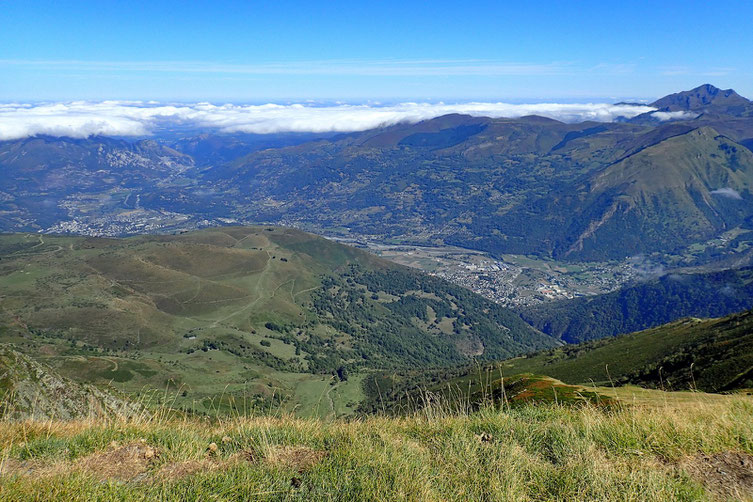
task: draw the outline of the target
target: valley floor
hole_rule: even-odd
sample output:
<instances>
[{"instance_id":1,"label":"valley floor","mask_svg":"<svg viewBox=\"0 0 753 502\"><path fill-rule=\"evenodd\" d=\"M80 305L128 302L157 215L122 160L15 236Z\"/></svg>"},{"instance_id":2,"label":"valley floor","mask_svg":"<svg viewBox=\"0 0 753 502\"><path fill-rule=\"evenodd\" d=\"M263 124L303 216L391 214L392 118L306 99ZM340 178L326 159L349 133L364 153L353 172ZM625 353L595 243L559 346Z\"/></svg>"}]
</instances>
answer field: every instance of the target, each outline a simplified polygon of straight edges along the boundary
<instances>
[{"instance_id":1,"label":"valley floor","mask_svg":"<svg viewBox=\"0 0 753 502\"><path fill-rule=\"evenodd\" d=\"M429 408L415 416L400 418L381 417L328 421L287 417L234 418L217 421L178 420L159 416L127 422L0 422L0 499L5 500L563 500L750 500L753 495L753 399L747 395L715 396L688 393L663 399L654 391L629 405L609 408L599 407L526 406L510 410L487 409L471 414L453 415Z\"/></svg>"}]
</instances>

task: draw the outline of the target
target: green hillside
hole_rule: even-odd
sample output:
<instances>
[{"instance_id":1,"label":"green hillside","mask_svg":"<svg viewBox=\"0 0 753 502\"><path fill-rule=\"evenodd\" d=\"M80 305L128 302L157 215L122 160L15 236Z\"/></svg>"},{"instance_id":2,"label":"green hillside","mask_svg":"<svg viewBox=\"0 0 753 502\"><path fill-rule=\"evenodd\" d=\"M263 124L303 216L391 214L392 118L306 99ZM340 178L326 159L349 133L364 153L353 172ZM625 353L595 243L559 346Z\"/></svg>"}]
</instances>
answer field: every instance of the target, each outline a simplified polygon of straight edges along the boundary
<instances>
[{"instance_id":1,"label":"green hillside","mask_svg":"<svg viewBox=\"0 0 753 502\"><path fill-rule=\"evenodd\" d=\"M753 307L753 268L746 268L715 272L688 274L667 274L659 278L635 283L610 293L553 302L526 308L521 311L523 318L547 334L569 343L574 343L651 328L686 316L703 317L719 317Z\"/></svg>"},{"instance_id":2,"label":"green hillside","mask_svg":"<svg viewBox=\"0 0 753 502\"><path fill-rule=\"evenodd\" d=\"M451 370L439 369L428 372L383 373L374 375L365 384L370 396L363 407L367 410L383 407L399 410L424 403L424 395L433 393L467 402L470 407L488 399L515 399L555 401L580 400L608 403L613 395L610 387L630 384L676 391L694 390L719 392L753 388L753 311L746 311L722 318L710 319L688 318L645 331L574 345L566 345L525 357L519 357L489 365L479 365Z\"/></svg>"},{"instance_id":3,"label":"green hillside","mask_svg":"<svg viewBox=\"0 0 753 502\"><path fill-rule=\"evenodd\" d=\"M16 234L0 236L0 288L2 299L0 340L11 343L70 378L89 383L113 385L132 394L159 388L177 396L174 405L205 413L231 407L234 400L251 409L283 405L304 414L350 414L361 399L360 381L367 370L459 364L474 357L499 359L552 346L557 342L524 323L517 315L462 288L379 259L367 253L295 230L269 227L228 227L169 236L146 236L123 239L80 238Z\"/></svg>"},{"instance_id":4,"label":"green hillside","mask_svg":"<svg viewBox=\"0 0 753 502\"><path fill-rule=\"evenodd\" d=\"M609 383L610 379L617 384L630 383L681 390L692 388L713 392L753 387L753 310L716 319L685 319L640 332L578 345L561 347L535 356L507 361L501 367L505 373L531 372L548 375L570 383Z\"/></svg>"},{"instance_id":5,"label":"green hillside","mask_svg":"<svg viewBox=\"0 0 753 502\"><path fill-rule=\"evenodd\" d=\"M669 138L629 155L592 176L588 183L586 204L579 201L573 209L582 215L571 223L570 234L565 238L570 247L563 251L565 255L576 253L596 257L611 243L618 243L626 254L657 251L672 251L695 242L703 241L743 223L750 215L748 206L742 203L753 186L753 153L709 127L700 127L684 134Z\"/></svg>"}]
</instances>

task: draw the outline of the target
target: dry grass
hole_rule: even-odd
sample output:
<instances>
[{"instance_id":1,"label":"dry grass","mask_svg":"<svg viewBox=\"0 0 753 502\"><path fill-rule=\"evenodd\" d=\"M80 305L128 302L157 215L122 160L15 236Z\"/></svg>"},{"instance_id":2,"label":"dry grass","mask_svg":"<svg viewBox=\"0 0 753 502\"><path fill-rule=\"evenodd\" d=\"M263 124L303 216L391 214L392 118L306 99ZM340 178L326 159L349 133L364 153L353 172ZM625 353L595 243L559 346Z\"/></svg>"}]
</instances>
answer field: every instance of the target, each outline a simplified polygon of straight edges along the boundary
<instances>
[{"instance_id":1,"label":"dry grass","mask_svg":"<svg viewBox=\"0 0 753 502\"><path fill-rule=\"evenodd\" d=\"M76 462L76 468L101 480L132 481L145 474L151 465L158 460L158 451L143 441L133 443L123 446L111 445L115 447L105 451L92 454L83 458Z\"/></svg>"},{"instance_id":2,"label":"dry grass","mask_svg":"<svg viewBox=\"0 0 753 502\"><path fill-rule=\"evenodd\" d=\"M504 411L489 409L461 415L437 409L410 417L376 417L347 421L325 421L287 417L238 418L215 422L157 418L99 423L93 421L0 423L1 458L0 493L5 500L123 500L173 499L178 500L443 500L711 500L718 498L744 499L753 497L748 479L753 479L750 460L753 451L753 400L746 396L706 399L700 394L694 402L613 409L543 405ZM720 468L726 476L713 475Z\"/></svg>"},{"instance_id":3,"label":"dry grass","mask_svg":"<svg viewBox=\"0 0 753 502\"><path fill-rule=\"evenodd\" d=\"M216 470L224 466L223 463L218 462L207 459L189 460L171 463L163 465L155 474L156 478L163 481L173 481L204 472L204 473Z\"/></svg>"},{"instance_id":4,"label":"dry grass","mask_svg":"<svg viewBox=\"0 0 753 502\"><path fill-rule=\"evenodd\" d=\"M301 473L309 469L321 461L327 455L327 451L316 450L306 446L278 446L271 449L265 457L265 460L271 464L293 469Z\"/></svg>"}]
</instances>

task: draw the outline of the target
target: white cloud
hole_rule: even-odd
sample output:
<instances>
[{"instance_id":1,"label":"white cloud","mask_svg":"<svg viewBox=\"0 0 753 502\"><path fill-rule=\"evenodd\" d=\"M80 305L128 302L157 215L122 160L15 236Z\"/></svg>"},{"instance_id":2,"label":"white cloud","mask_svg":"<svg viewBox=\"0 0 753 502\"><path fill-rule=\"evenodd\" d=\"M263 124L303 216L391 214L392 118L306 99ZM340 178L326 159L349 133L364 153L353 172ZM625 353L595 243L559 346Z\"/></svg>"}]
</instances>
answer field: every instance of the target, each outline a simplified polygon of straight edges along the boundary
<instances>
[{"instance_id":1,"label":"white cloud","mask_svg":"<svg viewBox=\"0 0 753 502\"><path fill-rule=\"evenodd\" d=\"M599 103L571 104L550 103L518 104L473 102L453 104L437 103L403 103L387 106L366 104L358 105L339 104L327 106L318 106L309 104L217 105L206 103L184 104L167 104L115 101L91 102L78 101L65 103L43 103L39 104L17 103L0 104L0 140L16 139L40 134L56 136L85 137L93 135L126 136L147 136L165 128L179 126L219 132L273 133L278 132L344 132L357 131L404 122L416 122L451 113L459 113L479 116L516 118L527 115L539 115L567 122L591 121L608 122L621 116L632 117L655 109L647 106Z\"/></svg>"},{"instance_id":2,"label":"white cloud","mask_svg":"<svg viewBox=\"0 0 753 502\"><path fill-rule=\"evenodd\" d=\"M696 113L685 111L674 111L670 112L662 111L657 111L650 114L654 117L660 121L677 120L688 120L696 118L699 115Z\"/></svg>"},{"instance_id":3,"label":"white cloud","mask_svg":"<svg viewBox=\"0 0 753 502\"><path fill-rule=\"evenodd\" d=\"M713 195L717 195L737 200L742 200L740 193L736 190L732 188L728 187L724 187L709 192Z\"/></svg>"}]
</instances>

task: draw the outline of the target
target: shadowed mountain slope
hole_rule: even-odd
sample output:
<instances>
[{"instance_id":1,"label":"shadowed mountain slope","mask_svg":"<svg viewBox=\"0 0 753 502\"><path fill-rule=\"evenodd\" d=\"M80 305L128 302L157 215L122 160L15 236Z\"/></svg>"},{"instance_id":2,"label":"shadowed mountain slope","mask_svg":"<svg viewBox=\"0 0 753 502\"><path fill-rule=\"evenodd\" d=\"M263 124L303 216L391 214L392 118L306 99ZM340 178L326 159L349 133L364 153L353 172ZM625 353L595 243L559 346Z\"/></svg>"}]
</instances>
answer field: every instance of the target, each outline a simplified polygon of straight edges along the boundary
<instances>
[{"instance_id":1,"label":"shadowed mountain slope","mask_svg":"<svg viewBox=\"0 0 753 502\"><path fill-rule=\"evenodd\" d=\"M688 316L705 317L717 317L753 307L753 268L693 274L667 274L662 277L637 283L608 294L559 301L527 308L522 311L523 317L544 332L570 343L575 343L645 329Z\"/></svg>"}]
</instances>

